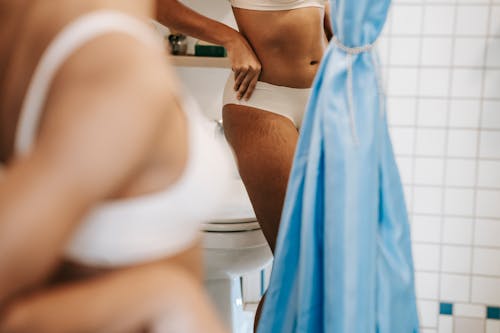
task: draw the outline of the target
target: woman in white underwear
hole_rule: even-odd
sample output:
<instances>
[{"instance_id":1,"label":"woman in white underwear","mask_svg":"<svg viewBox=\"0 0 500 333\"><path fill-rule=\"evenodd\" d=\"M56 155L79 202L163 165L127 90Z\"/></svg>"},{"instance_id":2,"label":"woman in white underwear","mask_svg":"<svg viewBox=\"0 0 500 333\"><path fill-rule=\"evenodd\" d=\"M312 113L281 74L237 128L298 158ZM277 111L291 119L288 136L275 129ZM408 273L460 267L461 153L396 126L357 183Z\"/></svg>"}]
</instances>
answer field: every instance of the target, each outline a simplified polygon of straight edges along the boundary
<instances>
[{"instance_id":1,"label":"woman in white underwear","mask_svg":"<svg viewBox=\"0 0 500 333\"><path fill-rule=\"evenodd\" d=\"M301 123L312 83L328 41L332 34L327 5L324 0L230 0L239 31L195 13L175 0L158 0L158 20L175 29L204 40L222 45L227 49L234 74L229 76L224 92L223 124L226 136L236 154L240 174L247 190L260 225L272 250L275 246L286 188Z\"/></svg>"},{"instance_id":2,"label":"woman in white underwear","mask_svg":"<svg viewBox=\"0 0 500 333\"><path fill-rule=\"evenodd\" d=\"M215 209L224 194L224 184L229 182L229 159L196 112L194 105L178 91L161 41L146 22L155 12L154 1L116 0L38 0L0 0L0 162L7 165L0 178L0 332L224 332L202 289L198 224Z\"/></svg>"}]
</instances>

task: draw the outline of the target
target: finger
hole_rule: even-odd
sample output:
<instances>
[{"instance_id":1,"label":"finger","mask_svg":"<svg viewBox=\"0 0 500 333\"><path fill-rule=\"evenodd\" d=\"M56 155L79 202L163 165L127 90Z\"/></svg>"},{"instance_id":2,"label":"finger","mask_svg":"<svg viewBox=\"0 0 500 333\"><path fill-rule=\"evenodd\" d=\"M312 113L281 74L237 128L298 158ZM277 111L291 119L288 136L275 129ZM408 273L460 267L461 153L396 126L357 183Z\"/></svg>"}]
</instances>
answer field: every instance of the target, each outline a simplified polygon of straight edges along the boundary
<instances>
[{"instance_id":1,"label":"finger","mask_svg":"<svg viewBox=\"0 0 500 333\"><path fill-rule=\"evenodd\" d=\"M237 97L239 99L241 99L245 94L248 88L250 83L254 77L255 76L253 72L249 72L245 77L241 83L238 90Z\"/></svg>"},{"instance_id":2,"label":"finger","mask_svg":"<svg viewBox=\"0 0 500 333\"><path fill-rule=\"evenodd\" d=\"M238 91L240 87L240 86L248 72L248 70L240 70L236 76L235 74L235 80L233 89L236 91Z\"/></svg>"},{"instance_id":3,"label":"finger","mask_svg":"<svg viewBox=\"0 0 500 333\"><path fill-rule=\"evenodd\" d=\"M249 84L245 94L244 97L245 100L248 101L252 94L255 89L258 79L258 75L255 75Z\"/></svg>"}]
</instances>

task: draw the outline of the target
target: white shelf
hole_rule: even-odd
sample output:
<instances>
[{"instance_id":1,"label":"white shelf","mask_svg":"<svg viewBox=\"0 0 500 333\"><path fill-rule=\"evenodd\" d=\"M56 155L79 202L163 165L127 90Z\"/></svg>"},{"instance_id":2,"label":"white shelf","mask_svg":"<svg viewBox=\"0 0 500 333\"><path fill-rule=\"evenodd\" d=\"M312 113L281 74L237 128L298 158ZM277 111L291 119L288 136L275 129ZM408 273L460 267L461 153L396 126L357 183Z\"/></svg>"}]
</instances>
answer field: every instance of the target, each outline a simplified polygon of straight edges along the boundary
<instances>
[{"instance_id":1,"label":"white shelf","mask_svg":"<svg viewBox=\"0 0 500 333\"><path fill-rule=\"evenodd\" d=\"M176 56L172 55L170 58L174 66L185 67L194 67L217 68L231 68L231 65L228 57L211 57L189 56Z\"/></svg>"}]
</instances>

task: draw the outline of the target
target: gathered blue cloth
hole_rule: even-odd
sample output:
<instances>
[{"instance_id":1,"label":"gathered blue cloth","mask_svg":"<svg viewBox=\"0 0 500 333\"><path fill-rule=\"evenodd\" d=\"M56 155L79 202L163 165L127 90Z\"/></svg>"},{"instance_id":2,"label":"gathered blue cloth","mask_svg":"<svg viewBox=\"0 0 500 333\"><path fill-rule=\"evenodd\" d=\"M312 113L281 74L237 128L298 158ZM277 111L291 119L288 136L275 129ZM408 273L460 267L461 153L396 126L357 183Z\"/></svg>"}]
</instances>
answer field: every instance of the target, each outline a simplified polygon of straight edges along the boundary
<instances>
[{"instance_id":1,"label":"gathered blue cloth","mask_svg":"<svg viewBox=\"0 0 500 333\"><path fill-rule=\"evenodd\" d=\"M418 333L418 323L409 225L402 186L390 140L386 117L383 91L378 72L378 58L372 47L383 27L391 0L332 0L331 14L335 37L330 43L317 74L301 131L287 192L276 249L273 270L258 330L259 333L323 332L328 333Z\"/></svg>"}]
</instances>

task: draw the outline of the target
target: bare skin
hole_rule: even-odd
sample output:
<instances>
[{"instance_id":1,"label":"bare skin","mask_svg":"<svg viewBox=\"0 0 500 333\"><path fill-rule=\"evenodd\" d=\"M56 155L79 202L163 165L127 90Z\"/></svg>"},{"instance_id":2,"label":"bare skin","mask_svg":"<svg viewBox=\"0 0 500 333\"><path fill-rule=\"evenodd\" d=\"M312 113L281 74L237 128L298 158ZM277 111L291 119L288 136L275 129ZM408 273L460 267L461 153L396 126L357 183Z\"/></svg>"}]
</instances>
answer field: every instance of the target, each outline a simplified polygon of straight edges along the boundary
<instances>
[{"instance_id":1,"label":"bare skin","mask_svg":"<svg viewBox=\"0 0 500 333\"><path fill-rule=\"evenodd\" d=\"M328 5L324 10L317 7L309 7L291 10L277 11L261 11L233 8L233 12L239 29L239 33L221 23L210 20L182 6L183 14L172 18L167 10L160 12L159 19L166 25L195 37L223 45L228 51L235 77L235 88L238 98L250 99L257 80L277 85L296 88L307 88L311 86L327 44L332 35ZM239 171L264 234L273 252L275 247L288 180L292 165L294 153L299 134L298 130L288 118L270 112L236 104L228 104L223 107L223 120L226 137L234 150L238 163ZM158 0L159 8L179 10L181 5L175 0ZM256 316L256 328L260 315L263 299L259 305Z\"/></svg>"},{"instance_id":2,"label":"bare skin","mask_svg":"<svg viewBox=\"0 0 500 333\"><path fill-rule=\"evenodd\" d=\"M241 98L250 99L257 80L283 86L298 88L310 88L331 33L329 18L325 16L325 10L317 7L311 7L282 11L260 11L232 8L239 28L239 32L223 24L204 17L181 4L176 0L158 0L158 19L168 26L198 38L223 45L227 48L235 78L235 90ZM272 249L274 248L288 176L291 168L294 147L298 137L298 131L289 119L265 111L234 104L224 105L223 114L225 133L237 156L241 175L245 183L260 223ZM260 157L262 152L273 150L272 159L280 165L277 172L262 172L269 160ZM249 181L260 177L264 178L260 181ZM264 189L259 184L269 184ZM269 200L277 205L268 204ZM256 144L256 133L259 137ZM247 162L251 167L246 166Z\"/></svg>"},{"instance_id":3,"label":"bare skin","mask_svg":"<svg viewBox=\"0 0 500 333\"><path fill-rule=\"evenodd\" d=\"M223 107L223 118L226 136L231 144L237 156L240 174L244 182L261 227L273 252L275 248L288 180L292 165L296 144L298 140L298 131L289 119L269 112L239 105L229 104ZM327 44L327 38L324 31L324 12L317 8L311 7L297 10L272 12L254 11L232 8L241 33L249 40L260 60L263 69L259 80L273 84L297 88L310 88ZM259 304L255 318L255 329L257 329L264 301L264 296ZM273 27L264 31L260 28L267 22L272 22ZM248 121L241 127L242 118Z\"/></svg>"},{"instance_id":4,"label":"bare skin","mask_svg":"<svg viewBox=\"0 0 500 333\"><path fill-rule=\"evenodd\" d=\"M0 332L108 332L125 332L151 330L164 317L163 325L177 324L185 326L175 332L224 332L202 290L201 258L200 247L196 245L177 256L113 272L65 262L62 255L66 242L84 215L93 207L104 201L138 196L163 190L177 180L183 172L187 156L187 141L186 120L177 100L176 81L163 54L126 35L111 33L95 38L76 51L61 67L52 83L45 106L35 148L26 156L18 159L13 156L14 135L21 105L33 72L46 46L65 25L84 13L100 9L118 10L145 19L155 11L153 1L66 1L0 0L0 42L0 160L7 165L0 178L0 317Z\"/></svg>"}]
</instances>

